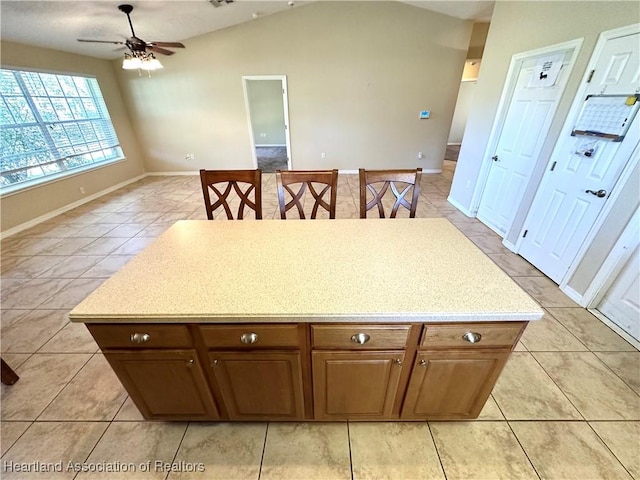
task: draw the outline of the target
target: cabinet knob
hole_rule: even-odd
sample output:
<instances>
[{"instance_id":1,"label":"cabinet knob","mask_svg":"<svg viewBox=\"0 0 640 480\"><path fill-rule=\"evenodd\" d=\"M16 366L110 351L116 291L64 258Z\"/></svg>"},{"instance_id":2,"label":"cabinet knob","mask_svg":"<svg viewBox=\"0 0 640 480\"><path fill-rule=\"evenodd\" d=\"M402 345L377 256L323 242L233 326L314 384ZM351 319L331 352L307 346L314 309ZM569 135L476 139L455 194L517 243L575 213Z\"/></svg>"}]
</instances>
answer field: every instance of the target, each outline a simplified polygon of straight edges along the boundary
<instances>
[{"instance_id":1,"label":"cabinet knob","mask_svg":"<svg viewBox=\"0 0 640 480\"><path fill-rule=\"evenodd\" d=\"M399 358L398 357L395 361L395 362L398 366L402 366L402 360Z\"/></svg>"},{"instance_id":2,"label":"cabinet knob","mask_svg":"<svg viewBox=\"0 0 640 480\"><path fill-rule=\"evenodd\" d=\"M148 342L150 339L150 335L146 333L135 333L131 334L130 339L132 343L139 343L137 344Z\"/></svg>"},{"instance_id":3,"label":"cabinet knob","mask_svg":"<svg viewBox=\"0 0 640 480\"><path fill-rule=\"evenodd\" d=\"M241 335L240 339L242 343L247 344L252 344L257 342L258 340L258 336L256 333L250 332L252 333L245 333Z\"/></svg>"},{"instance_id":4,"label":"cabinet knob","mask_svg":"<svg viewBox=\"0 0 640 480\"><path fill-rule=\"evenodd\" d=\"M213 359L215 360L212 360L212 366L216 366L217 365L219 361L217 359Z\"/></svg>"},{"instance_id":5,"label":"cabinet knob","mask_svg":"<svg viewBox=\"0 0 640 480\"><path fill-rule=\"evenodd\" d=\"M192 367L194 365L194 361L195 360L191 359L187 361L187 365L188 367Z\"/></svg>"},{"instance_id":6,"label":"cabinet knob","mask_svg":"<svg viewBox=\"0 0 640 480\"><path fill-rule=\"evenodd\" d=\"M463 336L462 334L462 339L472 344L474 344L480 342L482 335L478 333L472 332L466 332Z\"/></svg>"},{"instance_id":7,"label":"cabinet knob","mask_svg":"<svg viewBox=\"0 0 640 480\"><path fill-rule=\"evenodd\" d=\"M420 367L426 368L427 364L427 362L423 359L421 360L420 361Z\"/></svg>"},{"instance_id":8,"label":"cabinet knob","mask_svg":"<svg viewBox=\"0 0 640 480\"><path fill-rule=\"evenodd\" d=\"M364 333L359 333L352 336L351 337L351 341L357 344L362 345L366 343L370 340L370 336L368 334Z\"/></svg>"}]
</instances>

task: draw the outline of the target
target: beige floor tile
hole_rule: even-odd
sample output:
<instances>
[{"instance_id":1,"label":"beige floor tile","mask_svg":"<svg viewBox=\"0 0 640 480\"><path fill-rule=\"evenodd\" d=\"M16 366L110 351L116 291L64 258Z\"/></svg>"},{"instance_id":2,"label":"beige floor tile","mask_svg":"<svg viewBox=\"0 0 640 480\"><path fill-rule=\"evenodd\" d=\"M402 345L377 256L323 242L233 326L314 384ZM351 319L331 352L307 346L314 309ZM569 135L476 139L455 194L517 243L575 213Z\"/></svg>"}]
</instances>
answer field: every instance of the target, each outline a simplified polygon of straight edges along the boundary
<instances>
[{"instance_id":1,"label":"beige floor tile","mask_svg":"<svg viewBox=\"0 0 640 480\"><path fill-rule=\"evenodd\" d=\"M537 475L512 432L507 422L430 422L430 426L445 473L448 480L529 479L538 479Z\"/></svg>"},{"instance_id":2,"label":"beige floor tile","mask_svg":"<svg viewBox=\"0 0 640 480\"><path fill-rule=\"evenodd\" d=\"M97 238L101 237L116 227L117 226L113 224L103 223L99 223L95 224L89 224L80 226L77 231L73 232L68 235L70 237L90 237Z\"/></svg>"},{"instance_id":3,"label":"beige floor tile","mask_svg":"<svg viewBox=\"0 0 640 480\"><path fill-rule=\"evenodd\" d=\"M627 470L635 479L640 478L640 422L590 422L591 426L611 451Z\"/></svg>"},{"instance_id":4,"label":"beige floor tile","mask_svg":"<svg viewBox=\"0 0 640 480\"><path fill-rule=\"evenodd\" d=\"M128 240L122 245L115 250L111 255L136 255L152 243L156 238L142 237L135 237Z\"/></svg>"},{"instance_id":5,"label":"beige floor tile","mask_svg":"<svg viewBox=\"0 0 640 480\"><path fill-rule=\"evenodd\" d=\"M364 423L356 422L349 422L349 434L351 449L353 480L361 480L396 479L400 480L411 479L445 479L444 474L429 431L428 423L396 422Z\"/></svg>"},{"instance_id":6,"label":"beige floor tile","mask_svg":"<svg viewBox=\"0 0 640 480\"><path fill-rule=\"evenodd\" d=\"M104 258L104 255L87 255L85 256L77 255L65 257L51 257L54 258L62 258L53 266L39 275L40 278L76 278ZM35 257L38 258L49 258L47 257Z\"/></svg>"},{"instance_id":7,"label":"beige floor tile","mask_svg":"<svg viewBox=\"0 0 640 480\"><path fill-rule=\"evenodd\" d=\"M3 259L3 269L2 278L35 278L41 275L52 267L69 258L66 256L32 256L28 257L7 257L11 263L15 262L15 266L9 268L4 265L5 261ZM12 259L20 259L19 263ZM8 271L4 271L6 267Z\"/></svg>"},{"instance_id":8,"label":"beige floor tile","mask_svg":"<svg viewBox=\"0 0 640 480\"><path fill-rule=\"evenodd\" d=\"M514 277L514 280L543 307L577 307L578 305L561 291L555 283L546 277Z\"/></svg>"},{"instance_id":9,"label":"beige floor tile","mask_svg":"<svg viewBox=\"0 0 640 480\"><path fill-rule=\"evenodd\" d=\"M40 305L37 309L62 309L71 310L99 286L103 283L104 279L99 279L82 278L72 280L63 288Z\"/></svg>"},{"instance_id":10,"label":"beige floor tile","mask_svg":"<svg viewBox=\"0 0 640 480\"><path fill-rule=\"evenodd\" d=\"M543 352L531 353L580 412L588 420L640 420L640 397L601 362L592 352L555 352L551 353Z\"/></svg>"},{"instance_id":11,"label":"beige floor tile","mask_svg":"<svg viewBox=\"0 0 640 480\"><path fill-rule=\"evenodd\" d=\"M586 422L509 422L512 428L531 461L542 479L584 480L589 479L609 479L614 480L631 479L625 469L603 444Z\"/></svg>"},{"instance_id":12,"label":"beige floor tile","mask_svg":"<svg viewBox=\"0 0 640 480\"><path fill-rule=\"evenodd\" d=\"M119 225L104 235L104 237L111 237L130 238L134 236L147 227L147 224L124 223L124 224Z\"/></svg>"},{"instance_id":13,"label":"beige floor tile","mask_svg":"<svg viewBox=\"0 0 640 480\"><path fill-rule=\"evenodd\" d=\"M509 420L582 420L583 418L571 403L537 362L530 353L513 353L501 374L493 390L492 394L504 415Z\"/></svg>"},{"instance_id":14,"label":"beige floor tile","mask_svg":"<svg viewBox=\"0 0 640 480\"><path fill-rule=\"evenodd\" d=\"M61 238L17 238L8 240L6 247L3 241L2 254L4 256L19 256L38 255L61 242Z\"/></svg>"},{"instance_id":15,"label":"beige floor tile","mask_svg":"<svg viewBox=\"0 0 640 480\"><path fill-rule=\"evenodd\" d=\"M520 340L529 351L588 351L588 348L584 345L564 326L560 323L551 315L546 310L543 317L538 321L531 321L526 328Z\"/></svg>"},{"instance_id":16,"label":"beige floor tile","mask_svg":"<svg viewBox=\"0 0 640 480\"><path fill-rule=\"evenodd\" d=\"M3 288L2 303L2 309L30 309L35 308L70 284L73 281L69 279L35 279L26 281L19 284L13 284L11 289L5 293Z\"/></svg>"},{"instance_id":17,"label":"beige floor tile","mask_svg":"<svg viewBox=\"0 0 640 480\"><path fill-rule=\"evenodd\" d=\"M15 370L21 379L15 384L10 386L2 385L2 403L1 407L3 420L21 420L30 421L35 419L89 359L91 355L83 354L57 355L35 354Z\"/></svg>"},{"instance_id":18,"label":"beige floor tile","mask_svg":"<svg viewBox=\"0 0 640 480\"><path fill-rule=\"evenodd\" d=\"M83 420L104 421L113 419L127 397L127 393L110 366L102 354L96 354L91 359L65 387L41 414L38 420Z\"/></svg>"},{"instance_id":19,"label":"beige floor tile","mask_svg":"<svg viewBox=\"0 0 640 480\"><path fill-rule=\"evenodd\" d=\"M505 418L497 404L492 394L487 400L481 412L476 420L497 420L501 421L506 419Z\"/></svg>"},{"instance_id":20,"label":"beige floor tile","mask_svg":"<svg viewBox=\"0 0 640 480\"><path fill-rule=\"evenodd\" d=\"M521 341L518 341L516 345L513 350L517 352L518 351L527 351L527 349Z\"/></svg>"},{"instance_id":21,"label":"beige floor tile","mask_svg":"<svg viewBox=\"0 0 640 480\"><path fill-rule=\"evenodd\" d=\"M113 421L144 421L144 418L138 409L133 402L130 397L127 397Z\"/></svg>"},{"instance_id":22,"label":"beige floor tile","mask_svg":"<svg viewBox=\"0 0 640 480\"><path fill-rule=\"evenodd\" d=\"M4 421L0 423L0 431L1 443L0 441L1 451L0 456L5 454L27 429L31 424L31 422L10 422Z\"/></svg>"},{"instance_id":23,"label":"beige floor tile","mask_svg":"<svg viewBox=\"0 0 640 480\"><path fill-rule=\"evenodd\" d=\"M488 256L510 276L525 276L529 277L534 276L543 276L542 273L520 256L512 253L508 254L489 254Z\"/></svg>"},{"instance_id":24,"label":"beige floor tile","mask_svg":"<svg viewBox=\"0 0 640 480\"><path fill-rule=\"evenodd\" d=\"M2 339L1 348L3 353L7 352L22 353L35 353L68 323L68 313L64 310L33 310L20 317L17 321L3 327L1 331Z\"/></svg>"},{"instance_id":25,"label":"beige floor tile","mask_svg":"<svg viewBox=\"0 0 640 480\"><path fill-rule=\"evenodd\" d=\"M203 423L190 423L175 460L176 463L185 462L189 464L202 465L202 471L190 472L171 473L167 479L243 480L259 478L261 464L267 427L267 423L219 423L215 424Z\"/></svg>"},{"instance_id":26,"label":"beige floor tile","mask_svg":"<svg viewBox=\"0 0 640 480\"><path fill-rule=\"evenodd\" d=\"M23 354L15 353L17 354L10 353L4 354L3 352L2 358L14 371L30 358L34 354Z\"/></svg>"},{"instance_id":27,"label":"beige floor tile","mask_svg":"<svg viewBox=\"0 0 640 480\"><path fill-rule=\"evenodd\" d=\"M80 480L88 479L127 480L165 479L169 472L163 465L171 466L187 427L186 423L174 422L168 423L134 422L111 423L106 431L87 460L87 464L104 462L111 463L132 464L134 471L124 472L82 472L76 478ZM141 465L145 465L150 462L150 470L143 473ZM160 468L156 468L156 462L160 462Z\"/></svg>"},{"instance_id":28,"label":"beige floor tile","mask_svg":"<svg viewBox=\"0 0 640 480\"><path fill-rule=\"evenodd\" d=\"M99 347L83 323L78 323L68 322L65 327L56 334L38 350L38 353L93 353L97 352Z\"/></svg>"},{"instance_id":29,"label":"beige floor tile","mask_svg":"<svg viewBox=\"0 0 640 480\"><path fill-rule=\"evenodd\" d=\"M134 255L109 255L87 271L82 276L82 278L108 278L110 277L124 266Z\"/></svg>"},{"instance_id":30,"label":"beige floor tile","mask_svg":"<svg viewBox=\"0 0 640 480\"><path fill-rule=\"evenodd\" d=\"M107 255L113 252L117 248L123 244L129 239L125 238L116 238L103 237L95 240L78 251L75 255Z\"/></svg>"},{"instance_id":31,"label":"beige floor tile","mask_svg":"<svg viewBox=\"0 0 640 480\"><path fill-rule=\"evenodd\" d=\"M636 351L636 349L598 319L585 309L579 308L550 308L547 310L575 336L592 351Z\"/></svg>"},{"instance_id":32,"label":"beige floor tile","mask_svg":"<svg viewBox=\"0 0 640 480\"><path fill-rule=\"evenodd\" d=\"M347 423L269 423L260 480L297 480L301 479L314 480L351 479Z\"/></svg>"},{"instance_id":33,"label":"beige floor tile","mask_svg":"<svg viewBox=\"0 0 640 480\"><path fill-rule=\"evenodd\" d=\"M43 250L42 255L72 255L74 254L94 241L95 241L95 237L75 237L73 238L67 238L63 239L58 243Z\"/></svg>"},{"instance_id":34,"label":"beige floor tile","mask_svg":"<svg viewBox=\"0 0 640 480\"><path fill-rule=\"evenodd\" d=\"M506 248L502 244L502 239L496 236L487 236L482 235L478 236L468 236L468 238L486 254L501 254L510 254L511 252Z\"/></svg>"},{"instance_id":35,"label":"beige floor tile","mask_svg":"<svg viewBox=\"0 0 640 480\"><path fill-rule=\"evenodd\" d=\"M595 352L596 356L618 375L627 385L640 395L640 352Z\"/></svg>"},{"instance_id":36,"label":"beige floor tile","mask_svg":"<svg viewBox=\"0 0 640 480\"><path fill-rule=\"evenodd\" d=\"M9 450L2 460L3 465L2 474L3 480L14 479L23 479L27 480L36 479L50 480L61 479L73 479L76 474L75 468L83 463L109 424L102 422L36 422L30 426L22 436ZM51 464L55 467L55 471L35 472L9 472L7 466L8 461L14 464L36 462L40 465Z\"/></svg>"},{"instance_id":37,"label":"beige floor tile","mask_svg":"<svg viewBox=\"0 0 640 480\"><path fill-rule=\"evenodd\" d=\"M500 240L502 240L495 232L485 225L480 222L459 222L455 224L461 232L467 236L487 236L491 238L497 238Z\"/></svg>"}]
</instances>

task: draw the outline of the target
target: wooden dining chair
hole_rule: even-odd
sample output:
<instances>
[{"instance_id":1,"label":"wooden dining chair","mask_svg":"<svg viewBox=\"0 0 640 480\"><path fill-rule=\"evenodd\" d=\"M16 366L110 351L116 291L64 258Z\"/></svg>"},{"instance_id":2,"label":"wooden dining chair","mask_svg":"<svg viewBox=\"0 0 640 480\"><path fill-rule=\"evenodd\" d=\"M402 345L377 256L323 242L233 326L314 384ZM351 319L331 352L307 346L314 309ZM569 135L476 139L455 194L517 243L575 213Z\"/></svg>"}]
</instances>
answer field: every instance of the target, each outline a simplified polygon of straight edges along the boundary
<instances>
[{"instance_id":1,"label":"wooden dining chair","mask_svg":"<svg viewBox=\"0 0 640 480\"><path fill-rule=\"evenodd\" d=\"M223 207L228 220L234 219L231 208L231 200L240 199L236 219L244 219L245 206L254 211L256 219L262 219L262 201L261 184L262 176L260 168L255 170L200 170L200 175L207 217L210 221L214 219L213 214L218 208ZM214 201L210 200L215 193ZM230 194L234 191L235 195Z\"/></svg>"},{"instance_id":2,"label":"wooden dining chair","mask_svg":"<svg viewBox=\"0 0 640 480\"><path fill-rule=\"evenodd\" d=\"M338 170L334 170L299 171L276 171L277 188L281 219L286 219L286 212L294 207L297 207L300 219L306 219L305 215L302 200L308 188L308 189L314 200L310 218L315 220L320 206L329 212L329 219L335 219L337 188ZM287 203L285 191L290 195L291 199ZM324 197L328 193L328 202Z\"/></svg>"},{"instance_id":3,"label":"wooden dining chair","mask_svg":"<svg viewBox=\"0 0 640 480\"><path fill-rule=\"evenodd\" d=\"M400 170L371 170L359 169L360 213L360 218L366 218L367 211L377 205L380 218L385 218L385 213L383 203L383 199L389 188L395 197L395 201L391 209L390 218L395 218L397 214L399 207L402 206L408 209L410 218L415 218L416 211L419 193L422 170L420 167L416 169ZM404 197L411 188L413 188L412 198L410 202ZM373 197L368 203L367 201L367 190L371 193ZM381 183L378 190L375 188Z\"/></svg>"}]
</instances>

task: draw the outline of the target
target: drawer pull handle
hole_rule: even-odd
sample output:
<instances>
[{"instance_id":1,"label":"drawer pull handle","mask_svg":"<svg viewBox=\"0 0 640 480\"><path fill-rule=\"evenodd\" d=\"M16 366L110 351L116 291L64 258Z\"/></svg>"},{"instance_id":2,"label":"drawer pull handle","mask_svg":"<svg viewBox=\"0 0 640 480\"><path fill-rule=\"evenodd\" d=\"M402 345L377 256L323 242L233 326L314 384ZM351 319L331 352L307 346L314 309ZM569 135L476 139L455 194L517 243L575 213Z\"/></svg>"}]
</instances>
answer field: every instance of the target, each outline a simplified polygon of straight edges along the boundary
<instances>
[{"instance_id":1,"label":"drawer pull handle","mask_svg":"<svg viewBox=\"0 0 640 480\"><path fill-rule=\"evenodd\" d=\"M359 333L352 336L351 337L351 341L357 344L362 345L366 343L370 340L370 336L368 334L364 333Z\"/></svg>"},{"instance_id":2,"label":"drawer pull handle","mask_svg":"<svg viewBox=\"0 0 640 480\"><path fill-rule=\"evenodd\" d=\"M426 368L427 364L427 362L423 359L421 360L420 361L420 365L421 367Z\"/></svg>"},{"instance_id":3,"label":"drawer pull handle","mask_svg":"<svg viewBox=\"0 0 640 480\"><path fill-rule=\"evenodd\" d=\"M130 339L132 343L139 343L137 344L148 342L150 339L150 335L146 333L135 333L131 334Z\"/></svg>"},{"instance_id":4,"label":"drawer pull handle","mask_svg":"<svg viewBox=\"0 0 640 480\"><path fill-rule=\"evenodd\" d=\"M482 335L478 333L472 332L466 332L463 336L462 334L462 339L472 344L474 344L480 342Z\"/></svg>"},{"instance_id":5,"label":"drawer pull handle","mask_svg":"<svg viewBox=\"0 0 640 480\"><path fill-rule=\"evenodd\" d=\"M246 333L241 335L240 339L242 343L247 344L253 344L257 342L258 340L258 336L257 334L252 332L253 333Z\"/></svg>"}]
</instances>

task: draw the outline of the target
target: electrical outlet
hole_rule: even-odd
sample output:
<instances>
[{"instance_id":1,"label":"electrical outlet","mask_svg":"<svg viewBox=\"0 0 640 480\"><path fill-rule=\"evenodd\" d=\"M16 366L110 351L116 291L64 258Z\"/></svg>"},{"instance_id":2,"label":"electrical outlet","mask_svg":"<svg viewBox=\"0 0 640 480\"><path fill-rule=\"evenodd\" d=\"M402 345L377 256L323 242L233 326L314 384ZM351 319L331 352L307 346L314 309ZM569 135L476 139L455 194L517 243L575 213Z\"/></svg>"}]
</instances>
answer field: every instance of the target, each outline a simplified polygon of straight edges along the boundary
<instances>
[{"instance_id":1,"label":"electrical outlet","mask_svg":"<svg viewBox=\"0 0 640 480\"><path fill-rule=\"evenodd\" d=\"M186 153L185 160L193 160L195 159L195 155L192 153L188 153L187 155Z\"/></svg>"},{"instance_id":2,"label":"electrical outlet","mask_svg":"<svg viewBox=\"0 0 640 480\"><path fill-rule=\"evenodd\" d=\"M422 159L423 157L423 152L419 151L421 152L418 152L418 159Z\"/></svg>"},{"instance_id":3,"label":"electrical outlet","mask_svg":"<svg viewBox=\"0 0 640 480\"><path fill-rule=\"evenodd\" d=\"M324 159L326 158L326 153L324 152L321 153L321 158Z\"/></svg>"}]
</instances>

